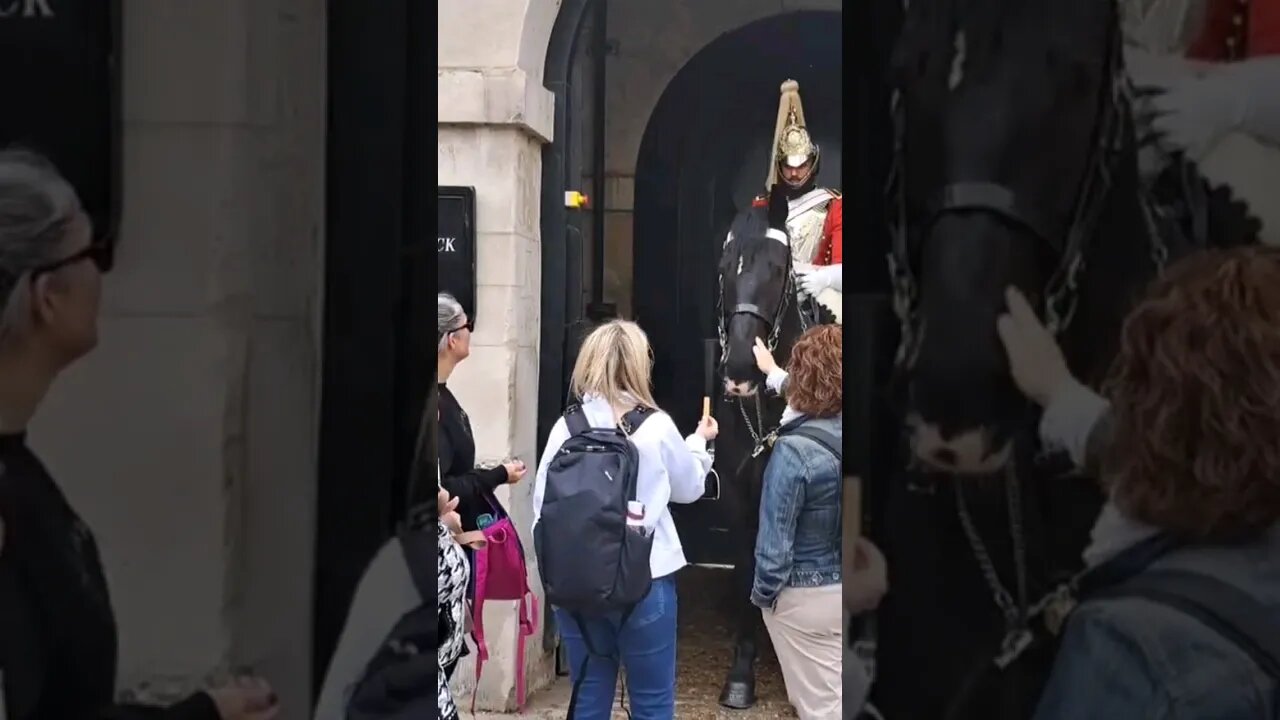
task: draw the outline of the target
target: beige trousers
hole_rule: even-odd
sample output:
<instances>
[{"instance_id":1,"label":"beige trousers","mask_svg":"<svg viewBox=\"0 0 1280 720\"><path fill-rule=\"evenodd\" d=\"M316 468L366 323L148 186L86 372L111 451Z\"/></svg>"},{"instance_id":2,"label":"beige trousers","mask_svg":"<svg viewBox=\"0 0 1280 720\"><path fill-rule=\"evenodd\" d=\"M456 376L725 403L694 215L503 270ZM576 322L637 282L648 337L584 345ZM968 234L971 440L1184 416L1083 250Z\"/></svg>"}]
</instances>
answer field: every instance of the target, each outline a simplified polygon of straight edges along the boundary
<instances>
[{"instance_id":1,"label":"beige trousers","mask_svg":"<svg viewBox=\"0 0 1280 720\"><path fill-rule=\"evenodd\" d=\"M786 588L780 593L775 610L763 610L763 617L781 667L789 700L796 710L800 720L834 720L842 717L842 668L843 648L842 607L842 585L836 584L815 588Z\"/></svg>"}]
</instances>

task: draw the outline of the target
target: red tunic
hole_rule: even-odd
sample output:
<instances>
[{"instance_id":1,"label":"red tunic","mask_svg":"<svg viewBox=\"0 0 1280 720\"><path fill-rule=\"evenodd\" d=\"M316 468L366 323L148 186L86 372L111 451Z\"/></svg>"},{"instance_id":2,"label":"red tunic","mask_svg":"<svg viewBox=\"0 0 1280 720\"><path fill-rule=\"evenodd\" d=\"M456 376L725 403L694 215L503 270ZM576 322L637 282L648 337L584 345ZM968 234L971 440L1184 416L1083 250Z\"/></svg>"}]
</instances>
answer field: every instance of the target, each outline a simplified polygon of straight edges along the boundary
<instances>
[{"instance_id":1,"label":"red tunic","mask_svg":"<svg viewBox=\"0 0 1280 720\"><path fill-rule=\"evenodd\" d=\"M821 241L815 262L818 265L835 265L842 264L842 197L836 197L831 201L823 228Z\"/></svg>"},{"instance_id":2,"label":"red tunic","mask_svg":"<svg viewBox=\"0 0 1280 720\"><path fill-rule=\"evenodd\" d=\"M1199 60L1216 61L1229 61L1261 56L1280 54L1280 0L1210 0L1207 7L1204 26L1198 38L1188 50L1188 57Z\"/></svg>"}]
</instances>

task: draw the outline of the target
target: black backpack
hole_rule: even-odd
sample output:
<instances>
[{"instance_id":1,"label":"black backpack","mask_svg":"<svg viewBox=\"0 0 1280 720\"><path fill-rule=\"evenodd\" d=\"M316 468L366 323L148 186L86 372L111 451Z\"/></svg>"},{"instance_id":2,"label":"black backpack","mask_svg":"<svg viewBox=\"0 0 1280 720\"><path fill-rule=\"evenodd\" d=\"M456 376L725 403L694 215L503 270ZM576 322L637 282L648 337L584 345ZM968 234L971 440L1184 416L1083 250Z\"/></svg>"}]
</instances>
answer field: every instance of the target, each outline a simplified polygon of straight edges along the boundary
<instances>
[{"instance_id":1,"label":"black backpack","mask_svg":"<svg viewBox=\"0 0 1280 720\"><path fill-rule=\"evenodd\" d=\"M596 654L585 628L585 617L599 617L611 612L621 612L623 626L636 606L648 595L652 581L650 563L653 535L636 532L627 527L627 504L637 498L639 454L630 437L654 411L640 406L626 414L617 428L592 428L579 405L570 406L564 416L570 435L548 465L540 517L534 529L535 550L547 602L568 612L577 624L589 650L573 687L569 717L573 715L589 656Z\"/></svg>"},{"instance_id":2,"label":"black backpack","mask_svg":"<svg viewBox=\"0 0 1280 720\"><path fill-rule=\"evenodd\" d=\"M399 541L415 585L422 600L420 605L404 614L388 634L366 667L347 704L346 720L419 720L438 715L436 678L438 667L439 618L436 605L435 548L436 538L428 528L400 531Z\"/></svg>"}]
</instances>

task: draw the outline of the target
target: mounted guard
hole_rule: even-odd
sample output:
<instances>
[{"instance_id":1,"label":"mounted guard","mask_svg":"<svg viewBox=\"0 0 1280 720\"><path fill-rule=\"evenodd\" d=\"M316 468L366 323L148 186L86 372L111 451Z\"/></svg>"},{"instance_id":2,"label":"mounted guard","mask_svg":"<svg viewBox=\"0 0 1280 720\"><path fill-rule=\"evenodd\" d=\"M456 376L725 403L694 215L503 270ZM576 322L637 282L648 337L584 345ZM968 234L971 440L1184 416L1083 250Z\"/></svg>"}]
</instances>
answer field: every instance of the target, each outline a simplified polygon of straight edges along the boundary
<instances>
[{"instance_id":1,"label":"mounted guard","mask_svg":"<svg viewBox=\"0 0 1280 720\"><path fill-rule=\"evenodd\" d=\"M768 207L768 192L780 181L784 186L789 200L787 227L800 291L818 302L835 316L840 323L842 299L842 194L835 189L816 187L821 149L813 141L807 128L798 83L789 79L780 86L781 95L771 154L770 168L764 192L753 200L753 207Z\"/></svg>"}]
</instances>

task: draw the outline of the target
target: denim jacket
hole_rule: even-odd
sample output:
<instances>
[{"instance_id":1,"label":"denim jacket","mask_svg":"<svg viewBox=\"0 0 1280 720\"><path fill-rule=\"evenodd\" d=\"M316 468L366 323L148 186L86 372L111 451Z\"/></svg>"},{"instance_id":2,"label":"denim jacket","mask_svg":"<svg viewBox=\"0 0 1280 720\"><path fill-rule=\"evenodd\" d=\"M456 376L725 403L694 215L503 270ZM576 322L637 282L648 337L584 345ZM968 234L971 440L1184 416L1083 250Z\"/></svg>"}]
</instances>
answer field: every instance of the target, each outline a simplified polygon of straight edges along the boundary
<instances>
[{"instance_id":1,"label":"denim jacket","mask_svg":"<svg viewBox=\"0 0 1280 720\"><path fill-rule=\"evenodd\" d=\"M841 583L841 468L837 459L821 445L810 439L792 434L784 434L775 443L764 476L755 554L756 568L751 597L752 603L761 608L773 608L781 591L786 587L816 587ZM827 431L839 441L842 436L842 417L806 420L804 424Z\"/></svg>"},{"instance_id":2,"label":"denim jacket","mask_svg":"<svg viewBox=\"0 0 1280 720\"><path fill-rule=\"evenodd\" d=\"M1247 720L1280 716L1280 691L1242 650L1197 620L1178 611L1140 598L1120 598L1092 601L1079 607L1069 619L1052 673L1034 719L1114 718ZM1231 584L1280 612L1280 523L1255 542L1240 547L1203 547L1178 549L1154 563L1151 569L1168 568L1197 572ZM1042 419L1041 434L1046 446L1065 448L1078 466L1096 465L1097 445L1107 443L1108 401L1076 382L1050 401ZM1104 506L1083 559L1092 568L1155 533L1156 529L1128 519L1111 503Z\"/></svg>"},{"instance_id":3,"label":"denim jacket","mask_svg":"<svg viewBox=\"0 0 1280 720\"><path fill-rule=\"evenodd\" d=\"M1141 598L1111 598L1084 603L1070 618L1055 665L1034 720L1109 718L1247 720L1280 717L1280 690L1241 649L1191 616ZM1241 547L1206 547L1178 549L1151 566L1203 573L1239 588L1280 613L1280 524L1258 541ZM1113 534L1137 535L1133 527ZM1095 530L1095 545L1104 540Z\"/></svg>"}]
</instances>

